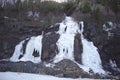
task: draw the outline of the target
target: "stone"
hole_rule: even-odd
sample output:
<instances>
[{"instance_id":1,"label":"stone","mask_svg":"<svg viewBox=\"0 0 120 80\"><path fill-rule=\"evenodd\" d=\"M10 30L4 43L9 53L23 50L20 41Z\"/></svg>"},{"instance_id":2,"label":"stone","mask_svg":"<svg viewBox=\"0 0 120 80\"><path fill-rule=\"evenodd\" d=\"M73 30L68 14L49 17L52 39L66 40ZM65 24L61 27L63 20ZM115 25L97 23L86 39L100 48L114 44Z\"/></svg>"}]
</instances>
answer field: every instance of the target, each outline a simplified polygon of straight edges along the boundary
<instances>
[{"instance_id":1,"label":"stone","mask_svg":"<svg viewBox=\"0 0 120 80\"><path fill-rule=\"evenodd\" d=\"M78 63L82 64L81 58L83 57L81 55L83 50L81 40L81 36L80 38L81 35L80 34L76 34L74 42L74 53L75 61L79 62Z\"/></svg>"},{"instance_id":2,"label":"stone","mask_svg":"<svg viewBox=\"0 0 120 80\"><path fill-rule=\"evenodd\" d=\"M47 34L47 33L43 36L42 43L42 49L41 60L44 61L49 61L53 59L58 52L58 49L56 43L57 42L59 38L59 34L53 33L51 33Z\"/></svg>"}]
</instances>

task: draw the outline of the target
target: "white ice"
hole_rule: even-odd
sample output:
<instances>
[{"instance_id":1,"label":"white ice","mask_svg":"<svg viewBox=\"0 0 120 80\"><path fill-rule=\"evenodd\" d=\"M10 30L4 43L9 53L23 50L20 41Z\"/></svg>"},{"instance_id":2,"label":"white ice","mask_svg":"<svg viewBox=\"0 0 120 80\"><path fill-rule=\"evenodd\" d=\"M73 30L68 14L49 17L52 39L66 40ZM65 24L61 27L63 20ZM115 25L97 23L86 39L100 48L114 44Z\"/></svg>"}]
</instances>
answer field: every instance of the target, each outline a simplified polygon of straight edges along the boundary
<instances>
[{"instance_id":1,"label":"white ice","mask_svg":"<svg viewBox=\"0 0 120 80\"><path fill-rule=\"evenodd\" d=\"M31 61L36 63L41 62L41 57L42 43L42 36L39 36L35 37L31 37L31 38L26 47L26 50L24 56L19 60L22 61ZM35 49L38 53L39 51L39 57L35 57L34 58L33 53Z\"/></svg>"},{"instance_id":2,"label":"white ice","mask_svg":"<svg viewBox=\"0 0 120 80\"><path fill-rule=\"evenodd\" d=\"M0 80L93 80L95 79L91 79L83 78L84 79L80 78L75 79L69 78L60 78L46 75L32 74L28 73L24 73L12 72L0 72Z\"/></svg>"},{"instance_id":3,"label":"white ice","mask_svg":"<svg viewBox=\"0 0 120 80\"><path fill-rule=\"evenodd\" d=\"M82 64L84 65L79 64L76 62L78 65L86 71L89 72L90 69L93 70L94 74L95 73L105 74L105 72L102 68L100 56L98 52L96 47L94 46L93 42L91 42L84 38L83 32L84 30L84 26L83 22L80 22L80 25L70 17L66 17L64 21L61 23L60 24L59 30L60 31L56 32L60 34L60 37L56 44L57 44L59 52L55 57L54 59L54 63L56 63L64 59L69 59L75 62L74 59L74 43L75 35L78 33L82 34L81 35L81 39L83 47L82 60ZM79 29L80 27L81 24L81 30Z\"/></svg>"},{"instance_id":4,"label":"white ice","mask_svg":"<svg viewBox=\"0 0 120 80\"><path fill-rule=\"evenodd\" d=\"M87 68L89 68L93 70L95 74L96 73L105 74L105 72L102 68L100 56L98 52L96 47L94 46L93 42L87 41L88 40L84 38L83 33L84 29L84 25L83 22L80 22L81 26L81 39L83 47L82 60L82 64ZM83 66L84 70L85 68ZM88 69L86 69L86 70L90 70Z\"/></svg>"},{"instance_id":5,"label":"white ice","mask_svg":"<svg viewBox=\"0 0 120 80\"><path fill-rule=\"evenodd\" d=\"M56 63L64 59L67 59L74 60L74 38L77 33L78 33L79 27L78 29L78 24L70 17L66 17L66 19L61 23L60 24L59 30L60 31L56 32L60 34L60 37L56 44L57 44L59 52L54 59L55 64Z\"/></svg>"},{"instance_id":6,"label":"white ice","mask_svg":"<svg viewBox=\"0 0 120 80\"><path fill-rule=\"evenodd\" d=\"M15 50L12 57L11 56L10 60L15 62L18 61L31 61L35 63L41 62L41 57L42 43L42 35L35 37L31 37L31 38L27 44L26 48L25 53L22 58L19 59L19 57L22 53L23 55L23 51L21 51L22 49L22 45L24 42L23 41L16 46L15 49ZM34 57L33 54L34 50L38 52L39 53L39 57Z\"/></svg>"},{"instance_id":7,"label":"white ice","mask_svg":"<svg viewBox=\"0 0 120 80\"><path fill-rule=\"evenodd\" d=\"M15 62L19 60L19 56L23 54L23 51L22 47L24 46L22 46L24 42L25 41L21 41L18 45L16 45L14 52L11 58L10 57L10 61L14 61Z\"/></svg>"}]
</instances>

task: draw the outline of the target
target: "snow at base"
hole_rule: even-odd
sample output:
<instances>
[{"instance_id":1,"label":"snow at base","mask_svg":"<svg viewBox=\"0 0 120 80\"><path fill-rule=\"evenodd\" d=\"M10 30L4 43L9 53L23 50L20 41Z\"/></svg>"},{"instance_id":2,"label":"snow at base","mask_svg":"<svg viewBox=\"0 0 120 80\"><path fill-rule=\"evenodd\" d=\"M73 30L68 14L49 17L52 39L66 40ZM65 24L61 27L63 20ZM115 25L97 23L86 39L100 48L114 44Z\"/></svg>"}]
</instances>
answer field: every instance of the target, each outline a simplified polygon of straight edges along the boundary
<instances>
[{"instance_id":1,"label":"snow at base","mask_svg":"<svg viewBox=\"0 0 120 80\"><path fill-rule=\"evenodd\" d=\"M27 44L25 52L25 53L24 55L22 49L23 51L22 47L23 49L23 44L24 42L23 41L19 43L16 47L12 57L11 56L10 61L15 61L13 62L20 61L31 61L35 63L41 62L41 57L42 43L42 34L41 36L33 37L31 37L31 38ZM34 50L38 52L39 53L39 57L34 57L33 54ZM22 56L19 60L20 55L23 55L23 58Z\"/></svg>"},{"instance_id":2,"label":"snow at base","mask_svg":"<svg viewBox=\"0 0 120 80\"><path fill-rule=\"evenodd\" d=\"M79 79L65 78L60 78L46 75L40 75L36 74L24 73L10 72L0 72L0 80L92 80L94 79L89 79L83 78L85 79L77 78Z\"/></svg>"}]
</instances>

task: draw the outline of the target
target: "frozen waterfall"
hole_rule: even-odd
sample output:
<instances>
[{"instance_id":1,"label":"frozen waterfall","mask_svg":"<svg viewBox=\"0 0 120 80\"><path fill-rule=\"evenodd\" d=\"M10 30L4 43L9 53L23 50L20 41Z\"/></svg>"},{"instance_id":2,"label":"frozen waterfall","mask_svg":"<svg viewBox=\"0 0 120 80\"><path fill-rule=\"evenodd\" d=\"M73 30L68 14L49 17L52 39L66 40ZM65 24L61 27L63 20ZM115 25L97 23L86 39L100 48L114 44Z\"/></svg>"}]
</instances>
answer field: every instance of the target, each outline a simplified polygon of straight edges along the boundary
<instances>
[{"instance_id":1,"label":"frozen waterfall","mask_svg":"<svg viewBox=\"0 0 120 80\"><path fill-rule=\"evenodd\" d=\"M94 46L93 42L91 42L84 38L83 32L84 30L84 23L82 21L78 24L79 23L74 20L74 19L70 17L66 17L65 20L64 20L60 23L58 24L60 24L59 29L56 33L57 34L61 35L60 36L57 42L56 43L56 44L58 48L58 54L56 54L53 60L53 63L57 63L62 60L65 59L69 59L76 63L84 70L88 72L91 70L93 70L94 73L105 74L105 72L102 68L102 66L100 56L98 52L96 47ZM20 42L15 48L14 54L13 55L10 59L10 60L15 62L18 61L31 61L35 63L37 63L41 62L42 46L42 41L43 35L40 35L36 37L31 37L26 46L25 53L23 53L23 45L25 41ZM82 64L77 63L74 58L74 42L76 34L79 34L77 33L81 34L81 40L83 48L82 57ZM33 56L33 54L34 50L38 52L39 54L39 56L37 57ZM21 54L22 56L20 59Z\"/></svg>"},{"instance_id":2,"label":"frozen waterfall","mask_svg":"<svg viewBox=\"0 0 120 80\"><path fill-rule=\"evenodd\" d=\"M18 61L31 61L35 63L41 62L41 57L42 43L42 35L35 37L31 37L29 41L26 46L25 53L23 53L23 45L24 41L20 42L15 48L15 50L12 57L11 56L10 60L15 62ZM39 54L39 56L38 57L34 57L33 54L34 50L38 52ZM19 60L19 58L22 54L23 58L22 56Z\"/></svg>"}]
</instances>

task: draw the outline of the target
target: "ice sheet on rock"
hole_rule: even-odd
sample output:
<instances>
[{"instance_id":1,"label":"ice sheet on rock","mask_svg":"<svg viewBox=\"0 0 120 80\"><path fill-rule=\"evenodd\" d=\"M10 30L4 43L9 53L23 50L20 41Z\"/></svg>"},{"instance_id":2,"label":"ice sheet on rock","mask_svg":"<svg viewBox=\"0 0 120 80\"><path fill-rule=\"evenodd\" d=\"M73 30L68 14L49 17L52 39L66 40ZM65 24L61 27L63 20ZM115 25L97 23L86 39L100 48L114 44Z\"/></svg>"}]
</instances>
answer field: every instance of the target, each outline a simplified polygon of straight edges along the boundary
<instances>
[{"instance_id":1,"label":"ice sheet on rock","mask_svg":"<svg viewBox=\"0 0 120 80\"><path fill-rule=\"evenodd\" d=\"M15 62L19 60L19 56L23 54L23 49L22 49L24 41L22 41L17 45L16 46L14 52L11 58L10 57L10 61L14 61Z\"/></svg>"},{"instance_id":2,"label":"ice sheet on rock","mask_svg":"<svg viewBox=\"0 0 120 80\"><path fill-rule=\"evenodd\" d=\"M62 60L63 59L67 59L74 60L74 38L79 29L78 26L78 24L70 17L66 17L66 19L61 23L60 24L59 30L60 31L56 32L60 34L60 37L56 44L57 44L59 52L55 57L54 60L55 64L56 63Z\"/></svg>"},{"instance_id":3,"label":"ice sheet on rock","mask_svg":"<svg viewBox=\"0 0 120 80\"><path fill-rule=\"evenodd\" d=\"M15 50L12 57L9 59L12 61L16 61L14 62L19 61L31 61L35 63L41 62L41 57L42 43L42 34L41 36L33 37L31 37L31 38L28 42L26 47L25 54L23 55L22 46L23 48L22 44L23 46L24 41L23 41L16 46L15 49ZM33 54L34 50L38 52L39 53L39 57L34 57ZM20 55L22 55L24 56L22 57L19 59Z\"/></svg>"},{"instance_id":4,"label":"ice sheet on rock","mask_svg":"<svg viewBox=\"0 0 120 80\"><path fill-rule=\"evenodd\" d=\"M81 26L81 39L83 47L82 60L83 65L87 68L88 68L92 69L94 72L94 73L98 73L102 74L100 73L104 74L105 72L102 68L100 56L98 52L96 47L94 46L93 42L90 42L85 39L83 35L84 27L84 26L83 22L80 22ZM84 67L83 68L85 69ZM86 69L87 70L89 69Z\"/></svg>"},{"instance_id":5,"label":"ice sheet on rock","mask_svg":"<svg viewBox=\"0 0 120 80\"><path fill-rule=\"evenodd\" d=\"M24 56L19 60L22 61L31 61L36 63L41 62L41 57L42 43L42 36L39 36L35 37L31 37L31 38L26 47L26 50ZM34 50L38 52L39 52L39 57L34 57L33 54Z\"/></svg>"}]
</instances>

